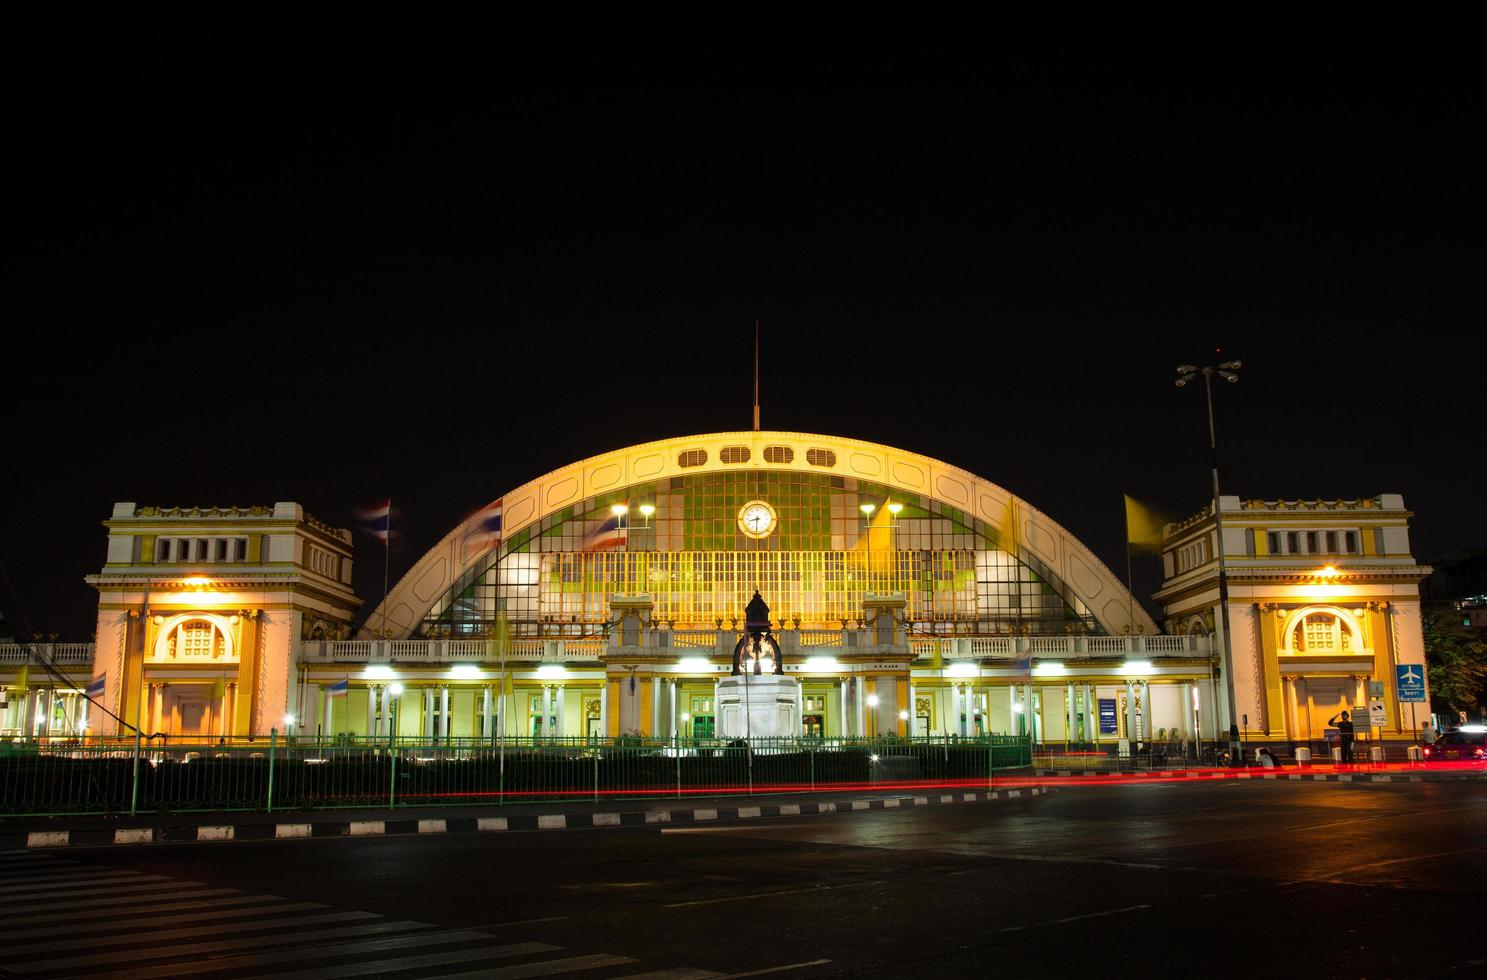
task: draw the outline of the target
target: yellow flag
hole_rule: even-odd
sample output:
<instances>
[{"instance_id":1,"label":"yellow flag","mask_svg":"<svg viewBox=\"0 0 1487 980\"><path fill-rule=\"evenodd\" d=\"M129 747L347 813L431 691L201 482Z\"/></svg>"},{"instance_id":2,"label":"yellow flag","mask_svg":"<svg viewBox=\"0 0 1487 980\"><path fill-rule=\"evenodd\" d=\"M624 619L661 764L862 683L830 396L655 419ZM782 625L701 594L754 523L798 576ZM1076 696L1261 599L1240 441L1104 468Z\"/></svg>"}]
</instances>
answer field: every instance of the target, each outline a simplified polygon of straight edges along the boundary
<instances>
[{"instance_id":1,"label":"yellow flag","mask_svg":"<svg viewBox=\"0 0 1487 980\"><path fill-rule=\"evenodd\" d=\"M22 666L16 679L15 683L21 693L24 694L28 691L29 673L29 664Z\"/></svg>"},{"instance_id":2,"label":"yellow flag","mask_svg":"<svg viewBox=\"0 0 1487 980\"><path fill-rule=\"evenodd\" d=\"M1162 543L1164 526L1167 522L1150 508L1137 501L1128 495L1124 495L1128 541L1129 546L1135 550L1155 553L1160 551Z\"/></svg>"},{"instance_id":3,"label":"yellow flag","mask_svg":"<svg viewBox=\"0 0 1487 980\"><path fill-rule=\"evenodd\" d=\"M941 648L941 642L939 638L936 638L933 643L931 662L931 668L938 671L943 669L944 663Z\"/></svg>"},{"instance_id":4,"label":"yellow flag","mask_svg":"<svg viewBox=\"0 0 1487 980\"><path fill-rule=\"evenodd\" d=\"M211 698L214 700L220 700L225 697L226 689L226 685L225 676L219 676L214 682L211 689Z\"/></svg>"}]
</instances>

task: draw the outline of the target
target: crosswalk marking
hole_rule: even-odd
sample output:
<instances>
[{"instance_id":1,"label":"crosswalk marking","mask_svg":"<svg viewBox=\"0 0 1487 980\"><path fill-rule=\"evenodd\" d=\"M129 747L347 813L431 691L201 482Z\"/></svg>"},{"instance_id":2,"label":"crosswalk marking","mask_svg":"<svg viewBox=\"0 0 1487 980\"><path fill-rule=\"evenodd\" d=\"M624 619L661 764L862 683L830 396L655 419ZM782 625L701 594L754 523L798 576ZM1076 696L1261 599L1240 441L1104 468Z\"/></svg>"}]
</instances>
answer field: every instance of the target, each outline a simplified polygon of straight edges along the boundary
<instances>
[{"instance_id":1,"label":"crosswalk marking","mask_svg":"<svg viewBox=\"0 0 1487 980\"><path fill-rule=\"evenodd\" d=\"M151 891L165 889L197 888L201 886L191 882L174 882L158 876L144 876L138 879L92 886L88 888L88 893L98 895L112 895L143 891ZM70 897L79 893L75 888L32 891L20 895L0 896L0 906L15 904L33 904L39 900Z\"/></svg>"},{"instance_id":2,"label":"crosswalk marking","mask_svg":"<svg viewBox=\"0 0 1487 980\"><path fill-rule=\"evenodd\" d=\"M144 899L143 895L125 894L115 896L81 899L65 902L47 901L45 908L54 913L82 909L90 909L108 906L129 906ZM240 890L228 888L208 889L193 889L186 895L176 894L170 897L195 899L222 896L239 896L243 894ZM174 890L183 889L188 883L169 883ZM7 913L5 921L10 921Z\"/></svg>"},{"instance_id":3,"label":"crosswalk marking","mask_svg":"<svg viewBox=\"0 0 1487 980\"><path fill-rule=\"evenodd\" d=\"M128 879L139 880L143 877L134 872L113 872L91 873L74 872L65 874L51 874L28 876L6 875L4 879L8 884L0 887L0 896L21 892L30 892L46 886L70 887L89 884L103 884Z\"/></svg>"},{"instance_id":4,"label":"crosswalk marking","mask_svg":"<svg viewBox=\"0 0 1487 980\"><path fill-rule=\"evenodd\" d=\"M66 917L69 923L78 924L93 919L108 919L119 923L119 928L134 927L133 918L163 912L188 911L205 908L224 908L234 906L247 906L284 900L276 896L262 895L249 895L196 901L185 901L140 905L131 905L125 908L109 907L98 909L90 909L69 913ZM58 919L57 915L49 913L18 917L9 916L4 920L7 928L55 923ZM245 914L263 914L260 909L228 909ZM172 917L172 921L180 921L180 917Z\"/></svg>"},{"instance_id":5,"label":"crosswalk marking","mask_svg":"<svg viewBox=\"0 0 1487 980\"><path fill-rule=\"evenodd\" d=\"M505 942L482 927L443 929L429 923L388 919L380 914L222 888L133 871L94 866L48 854L21 853L20 858L0 854L0 912L9 944L0 944L0 976L85 975L127 980L233 972L262 978L277 968L279 980L309 980L405 973L499 980L554 976L638 965L638 959L615 954L581 952L542 942ZM704 980L724 976L714 971L681 967L631 974L631 980Z\"/></svg>"},{"instance_id":6,"label":"crosswalk marking","mask_svg":"<svg viewBox=\"0 0 1487 980\"><path fill-rule=\"evenodd\" d=\"M355 911L343 911L284 919L248 920L182 928L169 928L162 931L103 936L85 936L34 944L17 945L9 948L6 953L16 955L58 951L77 950L99 946L115 946L141 942L157 943L172 940L235 932L259 931L283 927L363 920L377 917L374 913Z\"/></svg>"},{"instance_id":7,"label":"crosswalk marking","mask_svg":"<svg viewBox=\"0 0 1487 980\"><path fill-rule=\"evenodd\" d=\"M335 978L355 977L484 959L488 954L486 950L474 949L406 957L277 975L270 980L331 980ZM446 975L450 977L512 978L541 976L586 969L634 963L635 959L607 954L592 955L481 970L469 973Z\"/></svg>"},{"instance_id":8,"label":"crosswalk marking","mask_svg":"<svg viewBox=\"0 0 1487 980\"><path fill-rule=\"evenodd\" d=\"M316 943L323 940L373 934L429 928L428 924L403 921L396 921L264 936L190 943L165 947L116 951L56 959L35 960L10 965L9 969L33 972L43 970L52 971L130 962L147 959L164 958L168 955L186 956L207 953L248 949L258 946L283 945L296 942Z\"/></svg>"},{"instance_id":9,"label":"crosswalk marking","mask_svg":"<svg viewBox=\"0 0 1487 980\"><path fill-rule=\"evenodd\" d=\"M133 941L135 937L157 939L162 937L150 934L155 930L191 923L301 911L325 909L325 904L305 902L244 908L236 908L171 916L161 921L136 921L118 920L101 922L71 923L38 929L28 929L25 936L28 940L47 936L128 930L127 934L112 939L116 942ZM260 928L247 922L243 928Z\"/></svg>"},{"instance_id":10,"label":"crosswalk marking","mask_svg":"<svg viewBox=\"0 0 1487 980\"><path fill-rule=\"evenodd\" d=\"M107 974L110 980L146 980L150 978L247 968L258 968L277 963L291 963L296 960L329 959L424 946L467 941L472 941L474 937L489 941L491 937L460 930L449 932L421 933L393 938L242 955L169 965L164 967L144 967L124 972ZM529 942L499 946L486 946L486 951L490 958L512 957L559 950L561 947Z\"/></svg>"}]
</instances>

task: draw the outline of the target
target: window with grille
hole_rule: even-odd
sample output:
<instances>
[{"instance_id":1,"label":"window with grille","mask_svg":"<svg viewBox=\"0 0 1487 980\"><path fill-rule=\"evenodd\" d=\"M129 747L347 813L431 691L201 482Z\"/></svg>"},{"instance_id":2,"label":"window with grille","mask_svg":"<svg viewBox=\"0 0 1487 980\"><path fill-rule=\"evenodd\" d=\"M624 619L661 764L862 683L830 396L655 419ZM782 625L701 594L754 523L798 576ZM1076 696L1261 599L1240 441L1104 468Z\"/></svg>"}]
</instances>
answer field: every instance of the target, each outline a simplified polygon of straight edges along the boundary
<instances>
[{"instance_id":1,"label":"window with grille","mask_svg":"<svg viewBox=\"0 0 1487 980\"><path fill-rule=\"evenodd\" d=\"M767 463L778 464L788 464L792 462L794 457L793 449L786 446L767 446L764 450L764 458Z\"/></svg>"},{"instance_id":2,"label":"window with grille","mask_svg":"<svg viewBox=\"0 0 1487 980\"><path fill-rule=\"evenodd\" d=\"M1297 653L1351 652L1354 648L1354 638L1351 632L1337 616L1326 613L1309 614L1296 628L1293 638L1293 645Z\"/></svg>"},{"instance_id":3,"label":"window with grille","mask_svg":"<svg viewBox=\"0 0 1487 980\"><path fill-rule=\"evenodd\" d=\"M837 462L834 451L814 448L807 451L807 461L811 466L826 467L834 467Z\"/></svg>"},{"instance_id":4,"label":"window with grille","mask_svg":"<svg viewBox=\"0 0 1487 980\"><path fill-rule=\"evenodd\" d=\"M708 459L707 450L699 449L683 451L678 457L678 466L684 468L695 467L705 465Z\"/></svg>"},{"instance_id":5,"label":"window with grille","mask_svg":"<svg viewBox=\"0 0 1487 980\"><path fill-rule=\"evenodd\" d=\"M720 461L725 464L737 464L750 462L751 452L749 448L744 446L726 446L720 452Z\"/></svg>"},{"instance_id":6,"label":"window with grille","mask_svg":"<svg viewBox=\"0 0 1487 980\"><path fill-rule=\"evenodd\" d=\"M207 659L222 655L225 651L225 639L214 624L205 620L191 620L177 626L172 637L167 641L167 649L172 656L179 658Z\"/></svg>"}]
</instances>

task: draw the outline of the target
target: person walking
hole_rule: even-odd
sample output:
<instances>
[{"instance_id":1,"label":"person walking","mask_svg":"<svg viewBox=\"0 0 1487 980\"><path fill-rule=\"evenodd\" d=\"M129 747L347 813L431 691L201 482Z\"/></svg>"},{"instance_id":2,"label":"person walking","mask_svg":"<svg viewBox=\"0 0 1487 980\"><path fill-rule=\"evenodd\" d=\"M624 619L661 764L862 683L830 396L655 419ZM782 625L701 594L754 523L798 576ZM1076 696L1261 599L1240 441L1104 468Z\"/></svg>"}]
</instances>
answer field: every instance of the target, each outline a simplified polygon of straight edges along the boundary
<instances>
[{"instance_id":1,"label":"person walking","mask_svg":"<svg viewBox=\"0 0 1487 980\"><path fill-rule=\"evenodd\" d=\"M1344 710L1329 720L1328 724L1337 727L1339 734L1339 746L1341 750L1341 763L1352 765L1352 757L1354 737L1354 726L1348 711Z\"/></svg>"}]
</instances>

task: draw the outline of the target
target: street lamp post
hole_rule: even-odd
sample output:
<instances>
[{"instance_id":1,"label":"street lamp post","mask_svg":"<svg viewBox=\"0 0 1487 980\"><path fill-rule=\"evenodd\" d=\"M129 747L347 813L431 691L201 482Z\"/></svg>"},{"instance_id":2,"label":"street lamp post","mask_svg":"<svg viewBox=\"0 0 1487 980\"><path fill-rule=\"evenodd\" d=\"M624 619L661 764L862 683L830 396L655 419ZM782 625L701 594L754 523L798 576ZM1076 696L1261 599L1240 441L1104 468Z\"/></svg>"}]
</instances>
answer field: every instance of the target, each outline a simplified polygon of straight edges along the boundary
<instances>
[{"instance_id":1,"label":"street lamp post","mask_svg":"<svg viewBox=\"0 0 1487 980\"><path fill-rule=\"evenodd\" d=\"M1213 366L1181 365L1177 367L1176 387L1184 387L1198 375L1203 376L1207 404L1216 546L1218 560L1220 617L1222 634L1220 655L1223 670L1226 676L1225 686L1229 719L1230 764L1235 767L1242 764L1242 748L1239 741L1230 631L1227 573L1220 501L1220 482L1213 406L1212 379L1215 375L1230 383L1237 383L1242 361L1232 360Z\"/></svg>"}]
</instances>

